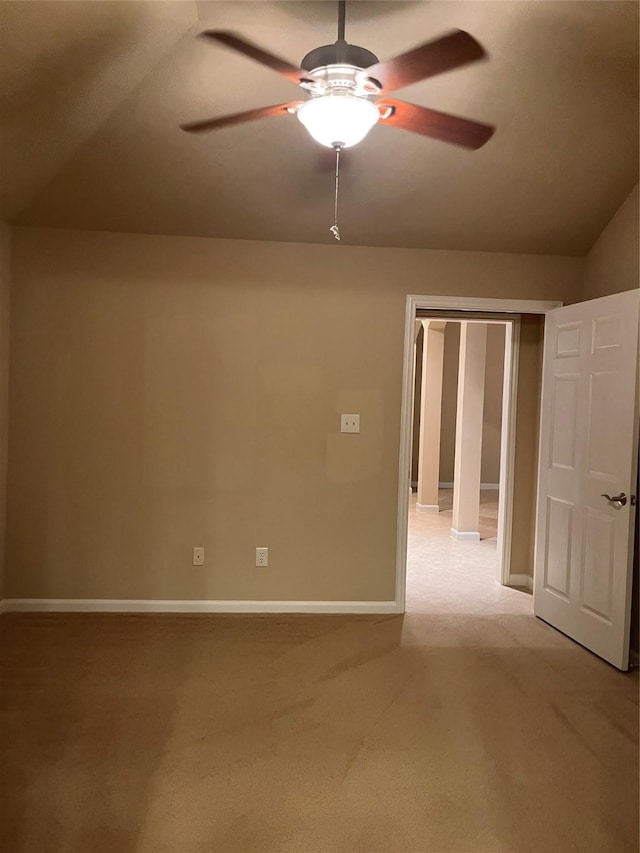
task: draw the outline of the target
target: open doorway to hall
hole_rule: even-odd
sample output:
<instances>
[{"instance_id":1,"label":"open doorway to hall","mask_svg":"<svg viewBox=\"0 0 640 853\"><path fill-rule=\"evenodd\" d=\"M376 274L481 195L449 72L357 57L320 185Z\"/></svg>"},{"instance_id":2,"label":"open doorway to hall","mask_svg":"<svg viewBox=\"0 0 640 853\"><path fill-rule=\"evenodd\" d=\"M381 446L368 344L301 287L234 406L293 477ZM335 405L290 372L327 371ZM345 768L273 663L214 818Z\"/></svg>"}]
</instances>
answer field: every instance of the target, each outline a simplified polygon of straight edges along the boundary
<instances>
[{"instance_id":1,"label":"open doorway to hall","mask_svg":"<svg viewBox=\"0 0 640 853\"><path fill-rule=\"evenodd\" d=\"M499 541L504 523L501 465L505 466L507 408L510 404L511 339L514 331L510 320L460 320L440 317L416 319L413 427L408 526L406 604L408 611L500 612L519 604L512 600L517 591L499 582L501 573ZM530 599L521 604L530 608Z\"/></svg>"}]
</instances>

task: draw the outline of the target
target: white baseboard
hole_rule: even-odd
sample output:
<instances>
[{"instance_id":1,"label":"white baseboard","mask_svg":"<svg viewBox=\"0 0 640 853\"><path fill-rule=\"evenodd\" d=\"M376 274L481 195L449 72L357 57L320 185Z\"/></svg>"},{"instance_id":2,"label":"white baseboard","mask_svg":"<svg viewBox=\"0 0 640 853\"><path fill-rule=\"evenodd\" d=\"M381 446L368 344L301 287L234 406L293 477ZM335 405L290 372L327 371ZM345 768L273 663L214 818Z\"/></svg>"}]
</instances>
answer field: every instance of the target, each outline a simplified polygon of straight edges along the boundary
<instances>
[{"instance_id":1,"label":"white baseboard","mask_svg":"<svg viewBox=\"0 0 640 853\"><path fill-rule=\"evenodd\" d=\"M524 574L509 574L508 586L512 586L523 587L533 591L533 579L530 575Z\"/></svg>"},{"instance_id":2,"label":"white baseboard","mask_svg":"<svg viewBox=\"0 0 640 853\"><path fill-rule=\"evenodd\" d=\"M364 614L393 614L402 612L395 601L290 601L198 600L161 600L89 599L5 599L2 603L2 612L93 612L116 613L244 613L265 614L269 613Z\"/></svg>"},{"instance_id":3,"label":"white baseboard","mask_svg":"<svg viewBox=\"0 0 640 853\"><path fill-rule=\"evenodd\" d=\"M424 505L416 502L416 509L421 512L430 513L439 513L439 505Z\"/></svg>"},{"instance_id":4,"label":"white baseboard","mask_svg":"<svg viewBox=\"0 0 640 853\"><path fill-rule=\"evenodd\" d=\"M480 542L480 533L476 531L459 531L451 527L450 532L450 538L459 541Z\"/></svg>"},{"instance_id":5,"label":"white baseboard","mask_svg":"<svg viewBox=\"0 0 640 853\"><path fill-rule=\"evenodd\" d=\"M480 490L499 490L499 483L480 483ZM455 483L451 482L439 482L439 489L453 489Z\"/></svg>"}]
</instances>

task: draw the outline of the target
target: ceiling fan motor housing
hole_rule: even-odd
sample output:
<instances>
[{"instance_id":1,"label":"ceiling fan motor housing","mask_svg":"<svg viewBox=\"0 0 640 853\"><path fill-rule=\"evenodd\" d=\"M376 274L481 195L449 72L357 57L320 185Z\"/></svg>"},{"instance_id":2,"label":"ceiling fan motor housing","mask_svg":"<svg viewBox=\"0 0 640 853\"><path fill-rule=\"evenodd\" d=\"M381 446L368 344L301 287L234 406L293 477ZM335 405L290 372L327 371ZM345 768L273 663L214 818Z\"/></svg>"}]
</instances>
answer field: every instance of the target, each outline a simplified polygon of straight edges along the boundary
<instances>
[{"instance_id":1,"label":"ceiling fan motor housing","mask_svg":"<svg viewBox=\"0 0 640 853\"><path fill-rule=\"evenodd\" d=\"M307 53L300 64L301 68L310 72L321 67L331 65L350 65L362 70L378 63L378 58L371 52L364 48L342 41L338 41L332 44L320 46Z\"/></svg>"},{"instance_id":2,"label":"ceiling fan motor housing","mask_svg":"<svg viewBox=\"0 0 640 853\"><path fill-rule=\"evenodd\" d=\"M376 80L367 77L364 71L356 66L341 64L342 65L333 64L314 68L307 79L301 81L299 85L312 96L322 96L339 94L365 98L378 95L380 91L380 85Z\"/></svg>"}]
</instances>

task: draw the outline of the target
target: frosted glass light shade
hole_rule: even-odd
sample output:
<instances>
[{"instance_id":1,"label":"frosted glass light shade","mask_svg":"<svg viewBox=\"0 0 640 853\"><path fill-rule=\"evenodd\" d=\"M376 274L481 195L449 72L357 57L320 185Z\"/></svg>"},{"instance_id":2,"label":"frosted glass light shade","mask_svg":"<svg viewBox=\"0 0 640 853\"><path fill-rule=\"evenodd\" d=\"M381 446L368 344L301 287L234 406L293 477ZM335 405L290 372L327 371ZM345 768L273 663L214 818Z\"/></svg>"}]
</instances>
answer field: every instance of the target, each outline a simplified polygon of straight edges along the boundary
<instances>
[{"instance_id":1,"label":"frosted glass light shade","mask_svg":"<svg viewBox=\"0 0 640 853\"><path fill-rule=\"evenodd\" d=\"M298 109L297 116L313 138L321 144L329 148L340 147L348 148L361 141L378 120L379 112L375 105L366 99L343 95L326 95L313 98L306 102Z\"/></svg>"}]
</instances>

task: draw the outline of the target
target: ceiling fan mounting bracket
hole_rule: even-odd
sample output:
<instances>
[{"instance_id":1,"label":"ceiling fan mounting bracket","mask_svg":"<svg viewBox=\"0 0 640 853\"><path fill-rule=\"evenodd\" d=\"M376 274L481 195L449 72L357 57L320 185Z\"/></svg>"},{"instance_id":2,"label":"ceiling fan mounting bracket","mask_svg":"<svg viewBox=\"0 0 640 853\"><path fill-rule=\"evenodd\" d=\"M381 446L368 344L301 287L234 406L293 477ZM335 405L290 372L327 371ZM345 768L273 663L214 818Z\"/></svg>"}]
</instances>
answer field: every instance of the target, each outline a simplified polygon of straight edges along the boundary
<instances>
[{"instance_id":1,"label":"ceiling fan mounting bracket","mask_svg":"<svg viewBox=\"0 0 640 853\"><path fill-rule=\"evenodd\" d=\"M307 72L320 67L334 65L350 65L360 69L367 68L378 63L378 58L370 51L356 45L351 45L344 41L338 41L332 44L320 46L307 53L300 63L300 67Z\"/></svg>"}]
</instances>

